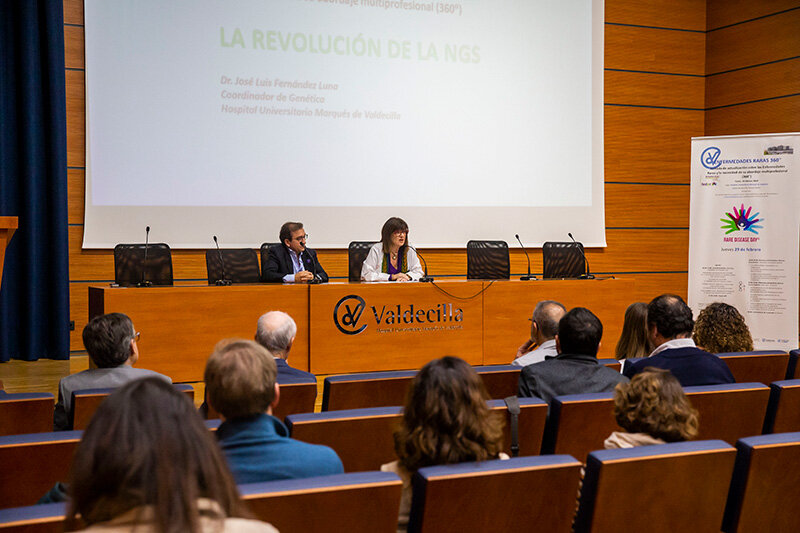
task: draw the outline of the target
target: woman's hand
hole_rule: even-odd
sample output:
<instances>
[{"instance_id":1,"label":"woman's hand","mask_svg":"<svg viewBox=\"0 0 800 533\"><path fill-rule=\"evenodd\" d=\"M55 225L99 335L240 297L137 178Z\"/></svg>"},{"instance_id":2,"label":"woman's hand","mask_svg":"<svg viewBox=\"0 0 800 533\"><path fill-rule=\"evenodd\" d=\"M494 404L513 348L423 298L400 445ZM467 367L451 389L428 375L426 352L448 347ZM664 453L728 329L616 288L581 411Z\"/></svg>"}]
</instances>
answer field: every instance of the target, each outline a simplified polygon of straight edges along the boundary
<instances>
[{"instance_id":1,"label":"woman's hand","mask_svg":"<svg viewBox=\"0 0 800 533\"><path fill-rule=\"evenodd\" d=\"M409 281L411 280L410 276L404 273L398 273L390 275L390 279L394 281L398 281L402 282Z\"/></svg>"}]
</instances>

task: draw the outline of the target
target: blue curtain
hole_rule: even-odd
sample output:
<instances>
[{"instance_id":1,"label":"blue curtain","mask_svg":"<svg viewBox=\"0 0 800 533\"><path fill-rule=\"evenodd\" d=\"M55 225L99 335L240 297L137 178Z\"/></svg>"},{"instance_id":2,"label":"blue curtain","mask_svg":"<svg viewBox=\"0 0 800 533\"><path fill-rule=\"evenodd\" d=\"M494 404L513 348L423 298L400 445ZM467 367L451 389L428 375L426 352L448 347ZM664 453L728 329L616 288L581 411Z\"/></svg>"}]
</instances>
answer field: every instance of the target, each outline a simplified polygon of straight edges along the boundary
<instances>
[{"instance_id":1,"label":"blue curtain","mask_svg":"<svg viewBox=\"0 0 800 533\"><path fill-rule=\"evenodd\" d=\"M0 361L15 359L34 360L41 357L63 359L69 358L69 308L66 129L63 14L62 0L0 0L0 216L18 216L19 226L7 250L0 299Z\"/></svg>"}]
</instances>

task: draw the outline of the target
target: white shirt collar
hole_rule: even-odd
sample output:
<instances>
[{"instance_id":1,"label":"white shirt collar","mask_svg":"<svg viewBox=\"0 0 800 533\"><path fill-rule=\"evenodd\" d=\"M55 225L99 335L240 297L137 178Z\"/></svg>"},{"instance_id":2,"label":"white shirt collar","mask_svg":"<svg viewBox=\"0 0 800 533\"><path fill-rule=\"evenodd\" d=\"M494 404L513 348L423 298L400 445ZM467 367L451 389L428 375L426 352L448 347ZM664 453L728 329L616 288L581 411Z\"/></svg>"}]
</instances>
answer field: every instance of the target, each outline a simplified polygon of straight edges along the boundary
<instances>
[{"instance_id":1,"label":"white shirt collar","mask_svg":"<svg viewBox=\"0 0 800 533\"><path fill-rule=\"evenodd\" d=\"M687 338L678 338L667 341L662 344L655 349L651 352L650 357L657 354L669 349L692 347L696 347L694 341L689 337Z\"/></svg>"}]
</instances>

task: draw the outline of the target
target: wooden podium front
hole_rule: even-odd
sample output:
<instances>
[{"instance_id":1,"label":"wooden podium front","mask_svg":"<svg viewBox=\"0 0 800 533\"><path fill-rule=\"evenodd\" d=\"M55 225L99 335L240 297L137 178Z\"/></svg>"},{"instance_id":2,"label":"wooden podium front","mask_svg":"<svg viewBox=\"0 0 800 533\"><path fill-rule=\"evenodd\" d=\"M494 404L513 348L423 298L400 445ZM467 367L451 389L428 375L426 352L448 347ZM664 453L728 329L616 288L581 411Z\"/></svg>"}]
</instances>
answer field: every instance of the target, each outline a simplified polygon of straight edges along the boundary
<instances>
[{"instance_id":1,"label":"wooden podium front","mask_svg":"<svg viewBox=\"0 0 800 533\"><path fill-rule=\"evenodd\" d=\"M418 369L433 358L449 355L457 356L474 365L482 365L483 306L482 295L483 282L474 281L437 281L435 286L430 283L390 283L332 284L312 286L310 292L311 372L324 374L409 369Z\"/></svg>"},{"instance_id":2,"label":"wooden podium front","mask_svg":"<svg viewBox=\"0 0 800 533\"><path fill-rule=\"evenodd\" d=\"M10 240L18 226L18 221L17 217L4 216L0 216L0 285L1 287L4 262L5 252Z\"/></svg>"}]
</instances>

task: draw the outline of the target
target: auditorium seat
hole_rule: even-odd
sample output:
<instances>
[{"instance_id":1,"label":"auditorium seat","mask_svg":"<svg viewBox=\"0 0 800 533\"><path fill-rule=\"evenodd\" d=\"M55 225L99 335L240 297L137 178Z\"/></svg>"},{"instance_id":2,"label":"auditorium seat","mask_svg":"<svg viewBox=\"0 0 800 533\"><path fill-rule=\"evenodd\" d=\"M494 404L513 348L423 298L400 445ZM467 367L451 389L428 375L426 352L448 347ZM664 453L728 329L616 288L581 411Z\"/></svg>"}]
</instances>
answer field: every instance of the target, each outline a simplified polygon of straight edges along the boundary
<instances>
[{"instance_id":1,"label":"auditorium seat","mask_svg":"<svg viewBox=\"0 0 800 533\"><path fill-rule=\"evenodd\" d=\"M692 404L699 412L699 430L697 439L720 439L732 445L740 438L761 434L766 413L770 389L761 383L737 383L733 384L684 387L684 390Z\"/></svg>"},{"instance_id":2,"label":"auditorium seat","mask_svg":"<svg viewBox=\"0 0 800 533\"><path fill-rule=\"evenodd\" d=\"M64 531L64 521L66 513L66 502L12 508L0 510L0 532L5 533L60 533Z\"/></svg>"},{"instance_id":3,"label":"auditorium seat","mask_svg":"<svg viewBox=\"0 0 800 533\"><path fill-rule=\"evenodd\" d=\"M239 485L240 494L257 519L269 522L282 532L302 532L306 533L327 532L396 532L402 482L395 473L373 471L351 474L342 474L301 479L285 480Z\"/></svg>"},{"instance_id":4,"label":"auditorium seat","mask_svg":"<svg viewBox=\"0 0 800 533\"><path fill-rule=\"evenodd\" d=\"M616 371L619 372L621 371L621 361L614 358L602 358L597 360L599 363Z\"/></svg>"},{"instance_id":5,"label":"auditorium seat","mask_svg":"<svg viewBox=\"0 0 800 533\"><path fill-rule=\"evenodd\" d=\"M762 433L767 434L800 431L800 379L776 381L770 384L770 395Z\"/></svg>"},{"instance_id":6,"label":"auditorium seat","mask_svg":"<svg viewBox=\"0 0 800 533\"><path fill-rule=\"evenodd\" d=\"M797 483L800 478L800 432L755 436L742 439L736 445L738 451L722 528L726 532L797 531L800 527L800 518L797 512Z\"/></svg>"},{"instance_id":7,"label":"auditorium seat","mask_svg":"<svg viewBox=\"0 0 800 533\"><path fill-rule=\"evenodd\" d=\"M796 349L789 352L789 361L787 371L785 378L787 380L800 378L800 365L797 364L800 359L800 349Z\"/></svg>"},{"instance_id":8,"label":"auditorium seat","mask_svg":"<svg viewBox=\"0 0 800 533\"><path fill-rule=\"evenodd\" d=\"M73 391L72 398L72 429L77 430L82 430L86 428L97 409L107 396L109 396L116 388L96 388L94 389L85 389ZM173 384L175 389L186 394L190 401L194 403L194 390L192 386L187 384Z\"/></svg>"},{"instance_id":9,"label":"auditorium seat","mask_svg":"<svg viewBox=\"0 0 800 533\"><path fill-rule=\"evenodd\" d=\"M50 432L53 428L54 396L49 393L12 393L0 392L0 436L30 433Z\"/></svg>"},{"instance_id":10,"label":"auditorium seat","mask_svg":"<svg viewBox=\"0 0 800 533\"><path fill-rule=\"evenodd\" d=\"M780 380L787 379L786 376L789 363L789 355L785 351L765 350L757 350L759 351L716 353L727 364L737 383L752 382L769 383Z\"/></svg>"},{"instance_id":11,"label":"auditorium seat","mask_svg":"<svg viewBox=\"0 0 800 533\"><path fill-rule=\"evenodd\" d=\"M326 377L323 384L322 411L328 411L402 405L405 404L408 387L417 372L416 370L400 371L374 372L330 376ZM514 365L487 365L472 367L482 379L490 398L497 399L515 395L518 387L518 379L521 368Z\"/></svg>"},{"instance_id":12,"label":"auditorium seat","mask_svg":"<svg viewBox=\"0 0 800 533\"><path fill-rule=\"evenodd\" d=\"M542 453L570 454L583 462L590 451L602 449L604 440L614 431L620 430L613 415L613 392L557 396L552 400L542 447Z\"/></svg>"},{"instance_id":13,"label":"auditorium seat","mask_svg":"<svg viewBox=\"0 0 800 533\"><path fill-rule=\"evenodd\" d=\"M292 438L311 443L327 445L335 450L341 459L346 472L352 472L378 469L380 465L396 459L393 434L399 423L402 415L402 407L393 406L290 415L285 419ZM518 420L519 455L537 455L540 451L548 404L537 398L519 398L520 414ZM511 456L510 415L503 400L489 400L488 405L492 411L500 411L504 419L504 451Z\"/></svg>"},{"instance_id":14,"label":"auditorium seat","mask_svg":"<svg viewBox=\"0 0 800 533\"><path fill-rule=\"evenodd\" d=\"M578 489L581 463L569 455L551 455L465 463L421 468L412 478L413 494L408 527L408 532L478 531L483 533L520 531L569 532L575 509L575 499Z\"/></svg>"},{"instance_id":15,"label":"auditorium seat","mask_svg":"<svg viewBox=\"0 0 800 533\"><path fill-rule=\"evenodd\" d=\"M690 531L695 532L719 532L736 455L734 447L718 440L709 440L594 451L588 456L578 512L575 521L576 533L592 532L645 531L650 533Z\"/></svg>"},{"instance_id":16,"label":"auditorium seat","mask_svg":"<svg viewBox=\"0 0 800 533\"><path fill-rule=\"evenodd\" d=\"M289 415L293 414L313 412L315 407L315 403L317 394L317 384L315 380L314 381L291 383L279 383L280 389L279 403L273 411L273 415L282 420ZM208 419L212 419L219 418L219 414L210 404L206 403L207 409L205 416Z\"/></svg>"},{"instance_id":17,"label":"auditorium seat","mask_svg":"<svg viewBox=\"0 0 800 533\"><path fill-rule=\"evenodd\" d=\"M73 455L82 435L83 431L63 431L55 432L18 435L0 437L0 464L4 472L2 482L0 482L0 508L18 507L35 504L57 481L66 481L71 464Z\"/></svg>"}]
</instances>

